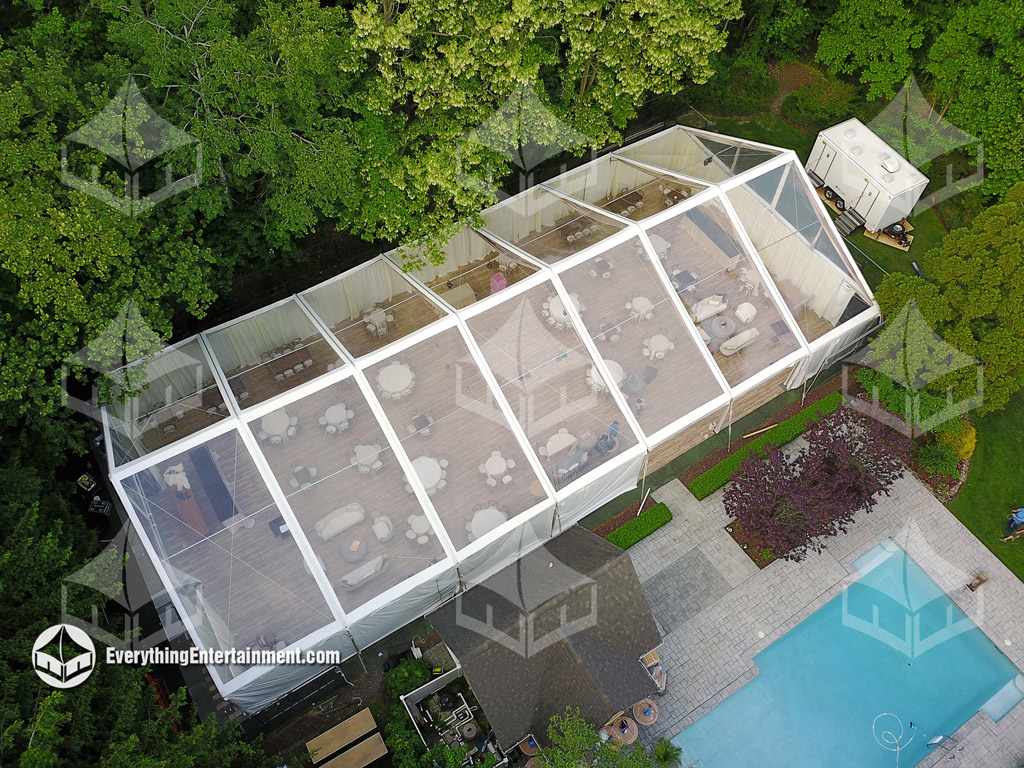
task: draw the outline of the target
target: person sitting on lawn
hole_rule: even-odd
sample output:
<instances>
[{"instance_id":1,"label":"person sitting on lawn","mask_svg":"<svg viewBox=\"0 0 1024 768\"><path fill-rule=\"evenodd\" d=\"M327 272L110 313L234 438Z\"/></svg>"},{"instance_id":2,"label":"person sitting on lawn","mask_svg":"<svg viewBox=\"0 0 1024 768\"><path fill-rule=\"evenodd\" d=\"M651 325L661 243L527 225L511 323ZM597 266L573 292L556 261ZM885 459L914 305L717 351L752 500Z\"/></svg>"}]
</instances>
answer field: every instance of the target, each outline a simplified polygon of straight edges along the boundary
<instances>
[{"instance_id":1,"label":"person sitting on lawn","mask_svg":"<svg viewBox=\"0 0 1024 768\"><path fill-rule=\"evenodd\" d=\"M1020 525L1024 525L1024 506L1015 510L1011 510L1011 514L1008 516L1005 529L1005 533L1009 533Z\"/></svg>"}]
</instances>

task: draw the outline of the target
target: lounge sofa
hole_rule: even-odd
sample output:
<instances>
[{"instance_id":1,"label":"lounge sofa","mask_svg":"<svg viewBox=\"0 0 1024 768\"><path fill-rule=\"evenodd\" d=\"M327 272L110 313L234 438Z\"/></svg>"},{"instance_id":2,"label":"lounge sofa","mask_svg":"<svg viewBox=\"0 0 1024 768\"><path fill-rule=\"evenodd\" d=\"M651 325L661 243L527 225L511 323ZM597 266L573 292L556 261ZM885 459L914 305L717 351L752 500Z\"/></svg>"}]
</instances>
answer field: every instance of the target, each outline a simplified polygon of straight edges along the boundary
<instances>
[{"instance_id":1,"label":"lounge sofa","mask_svg":"<svg viewBox=\"0 0 1024 768\"><path fill-rule=\"evenodd\" d=\"M325 542L362 521L364 517L364 511L361 505L357 503L351 503L332 512L316 523L315 528L321 540Z\"/></svg>"},{"instance_id":2,"label":"lounge sofa","mask_svg":"<svg viewBox=\"0 0 1024 768\"><path fill-rule=\"evenodd\" d=\"M751 327L737 334L722 342L719 350L723 355L730 356L738 352L755 341L758 337L759 333L756 327Z\"/></svg>"},{"instance_id":3,"label":"lounge sofa","mask_svg":"<svg viewBox=\"0 0 1024 768\"><path fill-rule=\"evenodd\" d=\"M341 587L347 590L355 590L387 570L390 561L386 555L380 555L375 557L353 570L345 574L338 580Z\"/></svg>"},{"instance_id":4,"label":"lounge sofa","mask_svg":"<svg viewBox=\"0 0 1024 768\"><path fill-rule=\"evenodd\" d=\"M705 298L698 302L693 306L691 311L695 322L699 323L725 310L728 306L723 295L714 295Z\"/></svg>"}]
</instances>

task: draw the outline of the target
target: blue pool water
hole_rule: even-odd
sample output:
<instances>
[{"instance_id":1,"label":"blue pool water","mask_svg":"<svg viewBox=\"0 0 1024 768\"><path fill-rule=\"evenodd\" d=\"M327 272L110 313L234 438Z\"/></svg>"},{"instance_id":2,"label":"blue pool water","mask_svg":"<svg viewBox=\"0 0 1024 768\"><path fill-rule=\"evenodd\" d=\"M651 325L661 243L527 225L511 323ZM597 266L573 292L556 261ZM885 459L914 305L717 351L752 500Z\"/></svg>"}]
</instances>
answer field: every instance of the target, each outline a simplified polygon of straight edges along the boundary
<instances>
[{"instance_id":1,"label":"blue pool water","mask_svg":"<svg viewBox=\"0 0 1024 768\"><path fill-rule=\"evenodd\" d=\"M927 743L936 736L951 734L982 708L997 720L1024 698L1024 681L1015 667L891 539L855 563L860 579L754 658L759 670L758 676L672 740L701 768L895 768L912 768L931 751Z\"/></svg>"}]
</instances>

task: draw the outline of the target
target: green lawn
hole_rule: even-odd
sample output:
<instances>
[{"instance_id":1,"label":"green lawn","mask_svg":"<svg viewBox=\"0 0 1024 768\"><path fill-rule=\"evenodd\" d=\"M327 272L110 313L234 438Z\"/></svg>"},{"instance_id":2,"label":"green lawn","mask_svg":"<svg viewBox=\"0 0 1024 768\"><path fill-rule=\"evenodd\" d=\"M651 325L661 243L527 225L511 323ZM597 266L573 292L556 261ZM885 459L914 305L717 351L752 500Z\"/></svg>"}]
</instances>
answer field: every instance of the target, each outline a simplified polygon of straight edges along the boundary
<instances>
[{"instance_id":1,"label":"green lawn","mask_svg":"<svg viewBox=\"0 0 1024 768\"><path fill-rule=\"evenodd\" d=\"M793 127L788 123L772 113L762 113L745 117L729 118L713 118L715 130L725 135L737 137L794 150L803 162L807 160L816 136Z\"/></svg>"},{"instance_id":2,"label":"green lawn","mask_svg":"<svg viewBox=\"0 0 1024 768\"><path fill-rule=\"evenodd\" d=\"M999 542L1009 508L1024 506L1024 472L1020 472L1021 458L1024 454L1024 420L1021 416L1024 411L1024 390L1015 395L1004 409L977 419L978 444L969 476L957 499L949 506L956 516L1020 578L1024 581L1024 538L1011 542Z\"/></svg>"},{"instance_id":3,"label":"green lawn","mask_svg":"<svg viewBox=\"0 0 1024 768\"><path fill-rule=\"evenodd\" d=\"M888 272L904 272L912 275L911 261L920 261L920 257L929 250L941 244L945 231L936 214L935 209L930 209L908 219L913 228L914 241L909 252L905 253L895 248L876 242L865 237L863 229L859 229L849 240L848 245L870 286L875 289L885 275L878 267ZM878 266L866 259L864 253L874 261Z\"/></svg>"}]
</instances>

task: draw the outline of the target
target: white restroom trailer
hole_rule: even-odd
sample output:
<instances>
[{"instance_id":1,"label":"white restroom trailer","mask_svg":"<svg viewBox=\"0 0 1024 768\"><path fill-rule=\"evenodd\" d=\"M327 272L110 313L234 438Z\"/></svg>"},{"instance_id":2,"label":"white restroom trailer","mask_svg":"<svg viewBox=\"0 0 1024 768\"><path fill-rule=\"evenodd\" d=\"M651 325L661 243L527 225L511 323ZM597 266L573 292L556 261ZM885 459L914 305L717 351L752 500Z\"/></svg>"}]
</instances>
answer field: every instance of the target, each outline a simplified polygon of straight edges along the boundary
<instances>
[{"instance_id":1,"label":"white restroom trailer","mask_svg":"<svg viewBox=\"0 0 1024 768\"><path fill-rule=\"evenodd\" d=\"M928 183L928 178L860 121L854 118L820 131L806 165L806 170L813 181L824 189L826 198L832 200L840 210L853 212L869 232L877 232L900 222L910 214Z\"/></svg>"}]
</instances>

